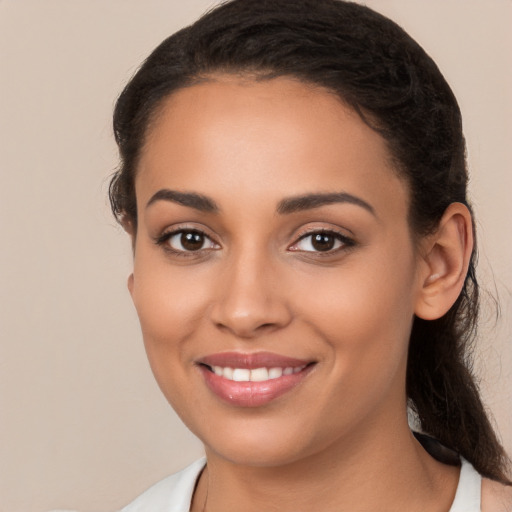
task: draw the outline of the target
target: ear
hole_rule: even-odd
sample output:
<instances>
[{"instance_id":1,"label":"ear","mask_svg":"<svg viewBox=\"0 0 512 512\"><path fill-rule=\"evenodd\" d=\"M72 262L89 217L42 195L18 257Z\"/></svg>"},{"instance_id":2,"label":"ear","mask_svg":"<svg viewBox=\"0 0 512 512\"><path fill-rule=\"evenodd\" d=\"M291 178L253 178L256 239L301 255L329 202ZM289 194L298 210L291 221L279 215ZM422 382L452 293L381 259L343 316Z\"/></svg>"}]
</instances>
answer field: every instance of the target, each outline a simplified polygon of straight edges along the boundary
<instances>
[{"instance_id":1,"label":"ear","mask_svg":"<svg viewBox=\"0 0 512 512\"><path fill-rule=\"evenodd\" d=\"M471 215L467 207L460 203L452 203L446 210L435 233L426 237L422 242L421 253L422 263L419 277L420 281L420 290L416 300L415 314L419 317L426 320L433 320L442 317L450 308L457 299L464 284L473 248L473 227Z\"/></svg>"},{"instance_id":2,"label":"ear","mask_svg":"<svg viewBox=\"0 0 512 512\"><path fill-rule=\"evenodd\" d=\"M129 292L133 300L134 288L134 274L132 273L128 276L127 285Z\"/></svg>"},{"instance_id":3,"label":"ear","mask_svg":"<svg viewBox=\"0 0 512 512\"><path fill-rule=\"evenodd\" d=\"M129 219L126 215L122 215L120 219L120 223L125 232L130 236L132 248L132 251L134 254L135 250L136 229L136 225L134 221Z\"/></svg>"},{"instance_id":4,"label":"ear","mask_svg":"<svg viewBox=\"0 0 512 512\"><path fill-rule=\"evenodd\" d=\"M135 233L134 224L133 220L130 219L128 215L124 214L123 213L120 217L119 221L122 227L125 231L127 233L132 237L133 237Z\"/></svg>"}]
</instances>

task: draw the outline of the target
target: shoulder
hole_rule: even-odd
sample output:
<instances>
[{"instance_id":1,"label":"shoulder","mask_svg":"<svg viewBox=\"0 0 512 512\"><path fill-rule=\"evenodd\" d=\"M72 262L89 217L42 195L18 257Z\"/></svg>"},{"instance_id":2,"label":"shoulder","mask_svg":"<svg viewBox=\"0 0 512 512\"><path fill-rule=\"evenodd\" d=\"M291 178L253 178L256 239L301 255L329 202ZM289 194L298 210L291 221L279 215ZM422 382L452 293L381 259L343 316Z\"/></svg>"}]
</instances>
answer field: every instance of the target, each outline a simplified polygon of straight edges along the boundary
<instances>
[{"instance_id":1,"label":"shoulder","mask_svg":"<svg viewBox=\"0 0 512 512\"><path fill-rule=\"evenodd\" d=\"M197 479L205 465L205 460L204 458L197 461L178 473L174 474L155 484L119 512L146 512L150 510L153 512L181 512L189 509L191 500L193 494Z\"/></svg>"},{"instance_id":2,"label":"shoulder","mask_svg":"<svg viewBox=\"0 0 512 512\"><path fill-rule=\"evenodd\" d=\"M482 512L512 512L512 486L507 486L495 481L483 477L482 482L482 503L481 508Z\"/></svg>"}]
</instances>

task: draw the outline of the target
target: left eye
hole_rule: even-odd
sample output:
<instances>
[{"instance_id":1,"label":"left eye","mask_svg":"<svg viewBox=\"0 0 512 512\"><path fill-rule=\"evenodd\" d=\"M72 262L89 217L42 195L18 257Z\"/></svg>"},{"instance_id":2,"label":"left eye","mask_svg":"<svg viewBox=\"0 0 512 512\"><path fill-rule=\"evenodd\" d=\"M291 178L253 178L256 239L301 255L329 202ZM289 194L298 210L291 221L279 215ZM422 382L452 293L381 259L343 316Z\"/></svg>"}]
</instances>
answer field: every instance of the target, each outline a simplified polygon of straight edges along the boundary
<instances>
[{"instance_id":1,"label":"left eye","mask_svg":"<svg viewBox=\"0 0 512 512\"><path fill-rule=\"evenodd\" d=\"M345 245L350 245L348 239L337 233L327 232L314 232L316 233L311 233L304 236L289 249L291 250L309 252L327 252L336 250Z\"/></svg>"},{"instance_id":2,"label":"left eye","mask_svg":"<svg viewBox=\"0 0 512 512\"><path fill-rule=\"evenodd\" d=\"M190 230L184 230L169 234L165 243L173 250L179 252L192 252L207 249L214 249L218 247L210 238L200 231Z\"/></svg>"}]
</instances>

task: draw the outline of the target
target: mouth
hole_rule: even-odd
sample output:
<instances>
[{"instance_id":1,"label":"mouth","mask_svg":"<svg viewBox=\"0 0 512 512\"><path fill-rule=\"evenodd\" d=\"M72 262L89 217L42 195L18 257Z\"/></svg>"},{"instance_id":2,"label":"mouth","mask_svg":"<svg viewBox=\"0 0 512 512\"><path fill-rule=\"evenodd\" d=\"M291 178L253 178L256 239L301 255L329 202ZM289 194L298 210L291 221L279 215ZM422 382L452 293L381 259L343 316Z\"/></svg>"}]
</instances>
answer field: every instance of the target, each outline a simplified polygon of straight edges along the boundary
<instances>
[{"instance_id":1,"label":"mouth","mask_svg":"<svg viewBox=\"0 0 512 512\"><path fill-rule=\"evenodd\" d=\"M279 378L301 372L308 365L304 365L295 367L272 367L270 368L264 367L252 369L242 368L236 368L216 366L211 367L207 365L205 365L208 370L218 376L231 381L238 382L263 382Z\"/></svg>"},{"instance_id":2,"label":"mouth","mask_svg":"<svg viewBox=\"0 0 512 512\"><path fill-rule=\"evenodd\" d=\"M196 363L202 374L207 386L218 398L232 405L242 407L257 407L265 405L297 387L302 382L315 366L317 362L294 359L269 353L244 354L236 353L224 353L207 356Z\"/></svg>"}]
</instances>

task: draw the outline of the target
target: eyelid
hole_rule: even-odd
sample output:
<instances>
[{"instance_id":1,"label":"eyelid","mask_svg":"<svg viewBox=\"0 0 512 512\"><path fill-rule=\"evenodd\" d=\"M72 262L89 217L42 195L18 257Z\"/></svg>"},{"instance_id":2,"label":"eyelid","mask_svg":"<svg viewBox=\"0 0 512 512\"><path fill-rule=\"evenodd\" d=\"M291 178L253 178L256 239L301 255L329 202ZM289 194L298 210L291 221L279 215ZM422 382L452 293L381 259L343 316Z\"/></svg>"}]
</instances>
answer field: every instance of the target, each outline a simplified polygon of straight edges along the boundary
<instances>
[{"instance_id":1,"label":"eyelid","mask_svg":"<svg viewBox=\"0 0 512 512\"><path fill-rule=\"evenodd\" d=\"M152 237L155 244L162 247L166 252L181 256L192 256L220 249L222 248L215 235L210 234L210 230L202 225L200 226L194 223L182 223L169 226L156 236ZM341 251L347 250L356 245L356 241L352 237L345 234L346 230L333 226L322 226L310 226L303 229L295 236L295 241L286 248L293 252L315 254L315 256L329 256ZM211 247L194 250L182 250L174 248L165 243L171 238L183 232L192 232L199 233L211 242L216 247ZM321 234L334 236L337 240L341 242L341 246L324 251L316 250L306 250L294 248L301 241L310 236Z\"/></svg>"},{"instance_id":2,"label":"eyelid","mask_svg":"<svg viewBox=\"0 0 512 512\"><path fill-rule=\"evenodd\" d=\"M208 229L185 223L167 227L161 232L162 233L152 238L155 244L163 247L163 249L173 254L184 256L191 256L200 254L206 251L217 250L220 248L220 244L215 237L210 234ZM165 245L168 240L181 233L187 233L185 232L197 233L203 236L217 247L213 248L199 249L195 251L184 251L170 247Z\"/></svg>"},{"instance_id":3,"label":"eyelid","mask_svg":"<svg viewBox=\"0 0 512 512\"><path fill-rule=\"evenodd\" d=\"M297 236L296 240L288 247L288 250L304 253L309 253L317 255L323 255L325 256L332 255L342 250L351 248L356 245L356 241L352 238L346 235L340 230L333 227L310 227ZM316 234L324 234L333 236L343 244L339 247L325 251L310 251L292 248L295 246L301 241L308 237L315 235Z\"/></svg>"},{"instance_id":4,"label":"eyelid","mask_svg":"<svg viewBox=\"0 0 512 512\"><path fill-rule=\"evenodd\" d=\"M175 224L168 225L160 229L158 229L152 237L156 244L160 240L170 235L185 231L192 231L204 234L204 235L213 240L213 239L217 237L213 234L209 228L201 223L195 222L179 222Z\"/></svg>"}]
</instances>

